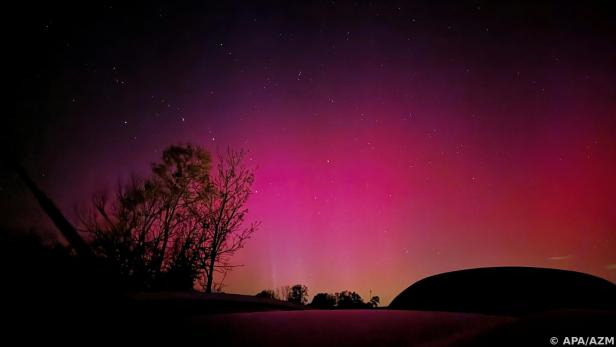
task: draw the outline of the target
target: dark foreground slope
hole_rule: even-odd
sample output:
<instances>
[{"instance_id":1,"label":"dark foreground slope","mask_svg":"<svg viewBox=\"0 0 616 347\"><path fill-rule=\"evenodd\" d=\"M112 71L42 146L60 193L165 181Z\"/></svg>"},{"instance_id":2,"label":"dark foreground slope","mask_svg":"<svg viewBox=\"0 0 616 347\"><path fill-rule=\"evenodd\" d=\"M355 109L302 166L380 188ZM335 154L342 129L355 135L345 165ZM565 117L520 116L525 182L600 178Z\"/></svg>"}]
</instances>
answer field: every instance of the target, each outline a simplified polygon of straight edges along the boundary
<instances>
[{"instance_id":1,"label":"dark foreground slope","mask_svg":"<svg viewBox=\"0 0 616 347\"><path fill-rule=\"evenodd\" d=\"M593 277L577 274L558 286L571 286L568 296L558 295L570 302L592 303L584 308L560 310L539 300L530 302L543 311L527 314L494 314L499 307L498 312L511 312L512 302L521 302L515 291L509 289L496 295L483 297L488 301L481 303L481 292L468 291L481 283L473 271L463 272L472 276L454 281L436 281L445 288L434 285L426 293L405 291L391 305L399 309L359 310L307 310L303 307L277 301L238 295L206 295L194 292L171 292L127 293L117 289L109 275L61 249L48 249L29 239L16 242L0 237L0 258L2 281L0 318L4 322L0 328L0 343L4 345L51 345L74 346L109 345L230 346L430 346L547 346L551 337L580 336L613 336L616 317L607 300L602 305L602 299L609 295L613 285ZM542 293L544 299L554 289L551 282L529 281L527 276L524 282L537 290L519 288L523 293ZM493 311L491 315L458 311L479 311L477 307ZM428 279L417 283L421 289Z\"/></svg>"}]
</instances>

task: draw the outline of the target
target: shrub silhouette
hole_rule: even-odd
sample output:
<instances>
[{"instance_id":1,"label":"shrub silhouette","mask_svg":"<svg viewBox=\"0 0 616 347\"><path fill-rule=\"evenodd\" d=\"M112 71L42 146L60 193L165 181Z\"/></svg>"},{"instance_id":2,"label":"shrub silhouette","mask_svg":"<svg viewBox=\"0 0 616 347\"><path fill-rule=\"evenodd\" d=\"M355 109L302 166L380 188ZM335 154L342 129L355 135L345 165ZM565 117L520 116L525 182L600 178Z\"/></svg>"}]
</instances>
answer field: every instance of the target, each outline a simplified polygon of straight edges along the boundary
<instances>
[{"instance_id":1,"label":"shrub silhouette","mask_svg":"<svg viewBox=\"0 0 616 347\"><path fill-rule=\"evenodd\" d=\"M319 293L314 296L310 306L317 308L326 309L331 309L335 308L336 304L336 296L332 294L326 293Z\"/></svg>"},{"instance_id":2,"label":"shrub silhouette","mask_svg":"<svg viewBox=\"0 0 616 347\"><path fill-rule=\"evenodd\" d=\"M307 298L308 294L308 290L306 286L301 284L297 284L293 286L292 286L287 298L287 301L294 303L301 304L306 304L308 300Z\"/></svg>"},{"instance_id":3,"label":"shrub silhouette","mask_svg":"<svg viewBox=\"0 0 616 347\"><path fill-rule=\"evenodd\" d=\"M377 308L380 303L380 297L378 296L374 296L370 299L369 303L373 308Z\"/></svg>"},{"instance_id":4,"label":"shrub silhouette","mask_svg":"<svg viewBox=\"0 0 616 347\"><path fill-rule=\"evenodd\" d=\"M269 289L265 289L255 295L257 297L262 298L273 299L277 299L277 298L274 291Z\"/></svg>"},{"instance_id":5,"label":"shrub silhouette","mask_svg":"<svg viewBox=\"0 0 616 347\"><path fill-rule=\"evenodd\" d=\"M363 302L363 300L358 293L346 290L336 294L337 300L337 308L347 309L366 308L371 308L372 306L371 304Z\"/></svg>"},{"instance_id":6,"label":"shrub silhouette","mask_svg":"<svg viewBox=\"0 0 616 347\"><path fill-rule=\"evenodd\" d=\"M378 296L373 296L369 302L364 302L360 295L353 291L345 290L334 294L326 293L319 293L314 296L310 306L315 308L324 309L343 309L374 308L378 306L380 299Z\"/></svg>"}]
</instances>

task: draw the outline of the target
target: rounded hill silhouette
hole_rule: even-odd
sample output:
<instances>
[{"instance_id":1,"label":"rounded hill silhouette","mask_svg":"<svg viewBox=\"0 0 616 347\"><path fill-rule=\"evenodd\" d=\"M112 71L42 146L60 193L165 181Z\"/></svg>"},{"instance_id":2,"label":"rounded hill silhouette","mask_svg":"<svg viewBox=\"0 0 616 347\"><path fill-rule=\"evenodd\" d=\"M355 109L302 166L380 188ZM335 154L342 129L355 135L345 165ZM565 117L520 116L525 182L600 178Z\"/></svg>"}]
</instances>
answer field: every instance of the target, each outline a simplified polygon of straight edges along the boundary
<instances>
[{"instance_id":1,"label":"rounded hill silhouette","mask_svg":"<svg viewBox=\"0 0 616 347\"><path fill-rule=\"evenodd\" d=\"M544 268L522 267L490 267L456 271L430 276L415 283L399 294L391 303L389 308L396 309L460 312L512 315L521 315L561 309L616 309L616 285L602 278L579 272Z\"/></svg>"}]
</instances>

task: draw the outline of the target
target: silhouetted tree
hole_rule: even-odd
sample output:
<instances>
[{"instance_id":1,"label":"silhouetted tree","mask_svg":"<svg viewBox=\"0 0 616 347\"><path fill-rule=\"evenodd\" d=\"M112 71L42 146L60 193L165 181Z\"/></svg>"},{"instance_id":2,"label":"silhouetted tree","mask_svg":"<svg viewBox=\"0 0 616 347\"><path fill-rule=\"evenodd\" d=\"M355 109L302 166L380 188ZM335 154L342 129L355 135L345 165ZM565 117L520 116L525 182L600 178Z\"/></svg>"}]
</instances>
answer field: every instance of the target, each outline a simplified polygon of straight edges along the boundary
<instances>
[{"instance_id":1,"label":"silhouetted tree","mask_svg":"<svg viewBox=\"0 0 616 347\"><path fill-rule=\"evenodd\" d=\"M291 287L288 285L284 285L279 287L275 290L275 294L276 296L279 300L288 300L291 290Z\"/></svg>"},{"instance_id":2,"label":"silhouetted tree","mask_svg":"<svg viewBox=\"0 0 616 347\"><path fill-rule=\"evenodd\" d=\"M191 288L196 279L200 277L207 292L221 288L225 275L232 267L229 262L232 255L241 248L259 224L244 225L246 211L245 204L250 194L254 173L243 165L244 152L228 150L225 155L220 155L215 175L211 177L211 158L208 152L198 146L188 145L171 146L163 152L162 161L152 166L152 175L145 179L133 178L124 184L119 184L115 195L110 198L107 194L95 195L92 212L81 220L83 229L92 235L92 244L96 253L114 266L129 286L141 289L159 288L180 289ZM214 285L213 279L215 270L223 274L221 282Z\"/></svg>"},{"instance_id":3,"label":"silhouetted tree","mask_svg":"<svg viewBox=\"0 0 616 347\"><path fill-rule=\"evenodd\" d=\"M336 294L337 298L337 307L346 309L355 308L366 308L367 304L363 302L363 300L358 293L346 290Z\"/></svg>"},{"instance_id":4,"label":"silhouetted tree","mask_svg":"<svg viewBox=\"0 0 616 347\"><path fill-rule=\"evenodd\" d=\"M308 290L306 286L301 284L297 284L293 286L292 286L287 298L287 301L294 303L301 304L306 304L308 300L307 298L308 294Z\"/></svg>"},{"instance_id":5,"label":"silhouetted tree","mask_svg":"<svg viewBox=\"0 0 616 347\"><path fill-rule=\"evenodd\" d=\"M332 294L326 293L319 293L314 296L312 301L310 305L316 308L327 309L334 308L336 304L336 296Z\"/></svg>"},{"instance_id":6,"label":"silhouetted tree","mask_svg":"<svg viewBox=\"0 0 616 347\"><path fill-rule=\"evenodd\" d=\"M377 308L380 303L380 297L378 296L373 296L370 300L370 302L369 302L373 308Z\"/></svg>"},{"instance_id":7,"label":"silhouetted tree","mask_svg":"<svg viewBox=\"0 0 616 347\"><path fill-rule=\"evenodd\" d=\"M269 289L266 289L256 294L256 297L271 299L277 299L274 291Z\"/></svg>"},{"instance_id":8,"label":"silhouetted tree","mask_svg":"<svg viewBox=\"0 0 616 347\"><path fill-rule=\"evenodd\" d=\"M229 262L229 258L235 254L238 250L244 247L245 243L259 226L258 221L244 226L245 217L247 212L246 203L252 191L252 185L254 181L254 172L245 165L244 161L246 152L228 149L225 153L218 156L217 170L208 187L199 198L203 205L199 204L195 210L201 230L201 234L205 236L208 245L206 255L202 260L201 267L204 272L203 284L207 293L211 293L214 282L214 271L225 273L233 267Z\"/></svg>"},{"instance_id":9,"label":"silhouetted tree","mask_svg":"<svg viewBox=\"0 0 616 347\"><path fill-rule=\"evenodd\" d=\"M190 278L191 288L199 270L199 262L209 250L208 245L208 235L199 228L200 225L193 212L206 202L206 195L211 194L210 185L211 156L207 151L197 146L188 144L180 146L170 146L163 152L162 161L152 166L153 176L152 185L157 188L158 198L160 199L159 214L156 227L149 229L155 232L155 244L159 252L153 260L156 266L157 278L164 269L168 279L179 278Z\"/></svg>"},{"instance_id":10,"label":"silhouetted tree","mask_svg":"<svg viewBox=\"0 0 616 347\"><path fill-rule=\"evenodd\" d=\"M161 252L157 242L159 231L153 226L160 215L160 199L157 187L151 182L132 177L127 184L119 184L113 200L105 193L95 195L93 199L94 212L82 221L82 227L92 235L92 246L98 256L106 260L120 275L126 286L136 289L147 289L153 287L156 277L159 256Z\"/></svg>"}]
</instances>

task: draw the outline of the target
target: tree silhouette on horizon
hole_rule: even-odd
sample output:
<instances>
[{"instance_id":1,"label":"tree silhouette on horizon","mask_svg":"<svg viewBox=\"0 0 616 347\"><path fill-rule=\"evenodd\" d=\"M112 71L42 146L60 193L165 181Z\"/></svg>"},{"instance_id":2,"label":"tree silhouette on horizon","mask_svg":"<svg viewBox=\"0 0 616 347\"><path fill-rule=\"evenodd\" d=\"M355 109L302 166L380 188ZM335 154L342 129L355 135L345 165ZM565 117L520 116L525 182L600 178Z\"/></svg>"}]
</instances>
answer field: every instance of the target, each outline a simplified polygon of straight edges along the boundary
<instances>
[{"instance_id":1,"label":"tree silhouette on horizon","mask_svg":"<svg viewBox=\"0 0 616 347\"><path fill-rule=\"evenodd\" d=\"M296 284L290 288L290 292L288 294L287 301L294 303L303 305L307 303L308 301L307 297L308 295L308 288L304 285L300 284Z\"/></svg>"},{"instance_id":2,"label":"tree silhouette on horizon","mask_svg":"<svg viewBox=\"0 0 616 347\"><path fill-rule=\"evenodd\" d=\"M198 222L202 229L202 233L206 235L209 243L207 256L202 259L201 267L203 271L203 282L206 293L211 293L214 282L214 272L218 271L224 275L233 268L229 261L232 256L240 249L244 247L245 243L260 226L259 221L244 225L245 218L247 213L246 203L252 192L252 185L254 181L254 171L246 167L244 163L246 152L242 150L236 151L228 148L226 152L218 155L218 161L215 174L211 179L210 184L200 197L201 204L196 204L197 209L202 207L205 211L196 211L199 218Z\"/></svg>"},{"instance_id":3,"label":"tree silhouette on horizon","mask_svg":"<svg viewBox=\"0 0 616 347\"><path fill-rule=\"evenodd\" d=\"M331 309L335 308L336 304L336 296L332 294L328 293L319 293L314 296L312 301L309 305L316 308L327 309Z\"/></svg>"},{"instance_id":4,"label":"tree silhouette on horizon","mask_svg":"<svg viewBox=\"0 0 616 347\"><path fill-rule=\"evenodd\" d=\"M228 149L225 153L219 155L216 170L212 175L212 159L210 153L198 146L188 144L170 146L163 152L161 161L153 164L151 176L144 178L133 177L126 183L119 183L115 195L101 193L94 196L92 210L82 216L82 228L91 236L91 244L96 254L109 262L124 279L128 288L143 289L190 289L199 280L206 292L210 293L214 287L214 272L220 272L224 276L232 267L230 259L244 244L258 227L258 223L243 225L247 211L245 205L250 193L255 174L242 163L246 152Z\"/></svg>"}]
</instances>

